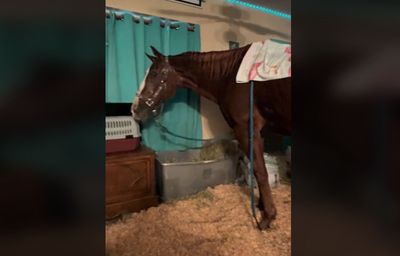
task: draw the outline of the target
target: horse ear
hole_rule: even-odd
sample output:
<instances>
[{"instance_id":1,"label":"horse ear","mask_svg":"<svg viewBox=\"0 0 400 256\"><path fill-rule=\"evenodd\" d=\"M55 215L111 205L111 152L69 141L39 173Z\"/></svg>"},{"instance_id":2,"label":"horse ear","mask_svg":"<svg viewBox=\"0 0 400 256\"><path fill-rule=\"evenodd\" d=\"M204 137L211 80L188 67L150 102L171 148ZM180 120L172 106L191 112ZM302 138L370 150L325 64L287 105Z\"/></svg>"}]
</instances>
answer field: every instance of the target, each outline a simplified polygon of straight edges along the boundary
<instances>
[{"instance_id":1,"label":"horse ear","mask_svg":"<svg viewBox=\"0 0 400 256\"><path fill-rule=\"evenodd\" d=\"M153 63L156 59L157 58L146 53L145 54Z\"/></svg>"},{"instance_id":2,"label":"horse ear","mask_svg":"<svg viewBox=\"0 0 400 256\"><path fill-rule=\"evenodd\" d=\"M151 46L150 47L154 55L158 58L162 58L165 56L159 52L155 47Z\"/></svg>"}]
</instances>

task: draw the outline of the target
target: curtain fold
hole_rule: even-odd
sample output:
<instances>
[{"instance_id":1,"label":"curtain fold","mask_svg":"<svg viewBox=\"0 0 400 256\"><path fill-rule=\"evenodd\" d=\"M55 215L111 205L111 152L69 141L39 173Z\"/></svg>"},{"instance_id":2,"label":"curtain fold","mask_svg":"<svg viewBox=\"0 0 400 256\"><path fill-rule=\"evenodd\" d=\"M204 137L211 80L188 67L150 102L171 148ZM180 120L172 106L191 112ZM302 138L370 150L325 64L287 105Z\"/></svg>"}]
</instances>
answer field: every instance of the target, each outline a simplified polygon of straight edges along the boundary
<instances>
[{"instance_id":1,"label":"curtain fold","mask_svg":"<svg viewBox=\"0 0 400 256\"><path fill-rule=\"evenodd\" d=\"M189 24L182 22L165 20L158 17L148 16L144 17L141 15L125 11L112 11L106 21L106 103L131 103L135 94L144 78L145 72L151 63L144 53L151 53L150 46L154 46L165 55L174 55L189 51L200 51L200 29L199 25L194 25L194 32L188 30ZM195 138L202 138L202 131L200 115L200 96L187 89L179 89L174 97L165 104L161 122L170 130L180 135ZM201 142L186 140L162 133L152 119L143 125L142 134L143 144L157 151L172 150L182 150L187 148L200 146ZM166 22L164 27L159 26L161 22ZM179 28L171 28L171 24ZM144 24L145 19L150 23Z\"/></svg>"}]
</instances>

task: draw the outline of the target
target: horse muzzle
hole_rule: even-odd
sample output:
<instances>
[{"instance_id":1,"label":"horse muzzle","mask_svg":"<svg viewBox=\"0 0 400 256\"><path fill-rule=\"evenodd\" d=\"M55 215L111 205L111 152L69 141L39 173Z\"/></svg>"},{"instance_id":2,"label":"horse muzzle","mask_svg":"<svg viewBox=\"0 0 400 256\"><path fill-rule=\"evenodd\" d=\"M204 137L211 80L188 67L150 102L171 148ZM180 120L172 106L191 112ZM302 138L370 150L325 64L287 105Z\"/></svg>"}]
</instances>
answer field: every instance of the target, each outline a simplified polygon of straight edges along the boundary
<instances>
[{"instance_id":1,"label":"horse muzzle","mask_svg":"<svg viewBox=\"0 0 400 256\"><path fill-rule=\"evenodd\" d=\"M152 108L147 107L147 106L148 105L144 106L140 104L136 104L138 105L132 105L131 110L132 115L135 120L138 121L145 121L150 118L150 117L155 118L161 114L163 109L163 104L159 105L160 106L155 106Z\"/></svg>"},{"instance_id":2,"label":"horse muzzle","mask_svg":"<svg viewBox=\"0 0 400 256\"><path fill-rule=\"evenodd\" d=\"M139 104L136 103L132 104L131 109L131 113L133 118L137 121L143 121L144 117L141 111L138 110L138 105Z\"/></svg>"}]
</instances>

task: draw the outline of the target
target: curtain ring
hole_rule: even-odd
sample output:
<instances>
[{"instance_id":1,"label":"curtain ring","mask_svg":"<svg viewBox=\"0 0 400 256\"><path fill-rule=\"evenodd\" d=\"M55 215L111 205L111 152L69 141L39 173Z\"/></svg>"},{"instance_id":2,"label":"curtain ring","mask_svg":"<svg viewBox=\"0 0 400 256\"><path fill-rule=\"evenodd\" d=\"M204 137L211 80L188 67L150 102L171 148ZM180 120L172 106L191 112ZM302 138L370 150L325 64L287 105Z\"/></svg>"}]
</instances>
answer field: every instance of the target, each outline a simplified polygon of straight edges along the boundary
<instances>
[{"instance_id":1,"label":"curtain ring","mask_svg":"<svg viewBox=\"0 0 400 256\"><path fill-rule=\"evenodd\" d=\"M152 23L152 19L149 17L143 17L144 23L146 25L150 25Z\"/></svg>"},{"instance_id":2,"label":"curtain ring","mask_svg":"<svg viewBox=\"0 0 400 256\"><path fill-rule=\"evenodd\" d=\"M181 26L180 27L179 22L171 22L170 24L170 28L173 29L174 29L178 30Z\"/></svg>"},{"instance_id":3,"label":"curtain ring","mask_svg":"<svg viewBox=\"0 0 400 256\"><path fill-rule=\"evenodd\" d=\"M116 20L123 20L124 19L124 15L122 14L117 14L117 12L114 12L114 16Z\"/></svg>"},{"instance_id":4,"label":"curtain ring","mask_svg":"<svg viewBox=\"0 0 400 256\"><path fill-rule=\"evenodd\" d=\"M135 15L132 15L132 21L138 24L140 23L140 15L139 17Z\"/></svg>"},{"instance_id":5,"label":"curtain ring","mask_svg":"<svg viewBox=\"0 0 400 256\"><path fill-rule=\"evenodd\" d=\"M180 27L180 25L175 23L176 24L171 24L170 27L172 29L178 30Z\"/></svg>"},{"instance_id":6,"label":"curtain ring","mask_svg":"<svg viewBox=\"0 0 400 256\"><path fill-rule=\"evenodd\" d=\"M195 25L190 23L188 23L188 25L187 30L191 32L194 32L195 30Z\"/></svg>"}]
</instances>

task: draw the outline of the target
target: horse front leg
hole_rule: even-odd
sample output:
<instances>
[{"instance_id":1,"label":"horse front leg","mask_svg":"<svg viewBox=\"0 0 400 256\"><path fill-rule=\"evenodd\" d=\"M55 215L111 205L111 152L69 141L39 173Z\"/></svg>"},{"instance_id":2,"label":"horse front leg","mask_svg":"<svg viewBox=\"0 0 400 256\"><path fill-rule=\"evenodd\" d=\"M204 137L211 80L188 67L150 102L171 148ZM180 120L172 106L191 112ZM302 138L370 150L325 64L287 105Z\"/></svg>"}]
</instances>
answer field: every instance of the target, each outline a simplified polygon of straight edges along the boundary
<instances>
[{"instance_id":1,"label":"horse front leg","mask_svg":"<svg viewBox=\"0 0 400 256\"><path fill-rule=\"evenodd\" d=\"M254 145L253 149L254 155L254 173L257 181L260 197L258 206L260 210L262 215L262 219L260 223L260 228L263 230L269 227L271 222L276 218L277 212L273 201L271 189L269 184L268 175L265 165L263 155L263 142L259 131L255 131L254 136ZM246 154L249 158L249 145L248 126L239 126L234 128L235 134L239 142L240 147Z\"/></svg>"}]
</instances>

